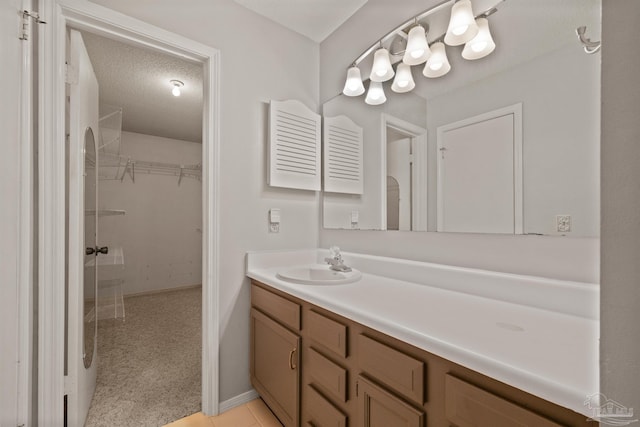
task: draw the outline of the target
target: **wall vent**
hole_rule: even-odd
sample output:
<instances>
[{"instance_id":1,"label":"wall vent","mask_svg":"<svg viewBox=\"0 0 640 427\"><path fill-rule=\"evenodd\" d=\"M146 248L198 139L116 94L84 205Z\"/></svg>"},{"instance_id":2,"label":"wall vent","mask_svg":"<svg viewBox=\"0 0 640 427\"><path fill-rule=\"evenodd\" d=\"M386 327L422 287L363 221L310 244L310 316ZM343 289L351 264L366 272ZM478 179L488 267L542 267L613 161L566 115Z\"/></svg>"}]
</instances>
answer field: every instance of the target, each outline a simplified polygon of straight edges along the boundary
<instances>
[{"instance_id":1,"label":"wall vent","mask_svg":"<svg viewBox=\"0 0 640 427\"><path fill-rule=\"evenodd\" d=\"M328 192L356 194L363 194L364 187L363 182L363 129L347 117L341 115L334 117L325 117L324 122L324 190Z\"/></svg>"},{"instance_id":2,"label":"wall vent","mask_svg":"<svg viewBox=\"0 0 640 427\"><path fill-rule=\"evenodd\" d=\"M269 168L269 186L319 191L321 187L321 116L315 113L300 102L295 100L279 101L270 101L270 145Z\"/></svg>"}]
</instances>

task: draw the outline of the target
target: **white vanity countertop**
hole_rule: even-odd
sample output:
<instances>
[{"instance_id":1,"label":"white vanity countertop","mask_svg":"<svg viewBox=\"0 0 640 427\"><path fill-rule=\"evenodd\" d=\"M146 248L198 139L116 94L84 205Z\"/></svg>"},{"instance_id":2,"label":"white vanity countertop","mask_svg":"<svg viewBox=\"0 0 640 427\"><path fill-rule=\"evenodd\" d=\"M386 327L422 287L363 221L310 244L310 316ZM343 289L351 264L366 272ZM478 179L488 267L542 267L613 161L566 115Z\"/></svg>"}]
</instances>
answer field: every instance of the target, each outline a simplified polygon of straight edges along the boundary
<instances>
[{"instance_id":1,"label":"white vanity countertop","mask_svg":"<svg viewBox=\"0 0 640 427\"><path fill-rule=\"evenodd\" d=\"M247 276L292 295L401 340L434 354L589 417L593 415L584 404L589 396L598 392L599 320L485 297L367 273L363 271L362 279L354 283L338 285L303 285L286 282L276 277L277 272L287 268L281 265L269 266L269 262L253 262L249 253ZM308 260L307 264L313 264L316 260ZM293 261L301 264L303 258ZM468 274L472 269L463 269Z\"/></svg>"}]
</instances>

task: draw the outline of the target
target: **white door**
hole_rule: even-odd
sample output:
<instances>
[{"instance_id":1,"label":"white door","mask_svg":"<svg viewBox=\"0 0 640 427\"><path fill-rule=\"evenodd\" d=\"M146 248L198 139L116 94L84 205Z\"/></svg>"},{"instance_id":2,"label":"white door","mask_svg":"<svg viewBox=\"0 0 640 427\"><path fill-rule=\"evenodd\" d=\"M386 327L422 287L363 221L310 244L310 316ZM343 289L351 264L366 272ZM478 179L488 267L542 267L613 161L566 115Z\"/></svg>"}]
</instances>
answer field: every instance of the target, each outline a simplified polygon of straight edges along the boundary
<instances>
[{"instance_id":1,"label":"white door","mask_svg":"<svg viewBox=\"0 0 640 427\"><path fill-rule=\"evenodd\" d=\"M80 33L71 29L70 34L69 77L70 86L69 129L70 136L69 143L69 250L68 333L67 372L68 377L67 418L69 427L83 426L86 418L96 385L97 363L97 323L96 319L97 289L97 266L96 257L99 253L97 243L97 172L98 160L97 155L98 119L98 83Z\"/></svg>"},{"instance_id":2,"label":"white door","mask_svg":"<svg viewBox=\"0 0 640 427\"><path fill-rule=\"evenodd\" d=\"M515 109L499 110L449 125L438 129L438 231L453 232L496 233L517 234L522 233L521 171L521 136L520 117Z\"/></svg>"}]
</instances>

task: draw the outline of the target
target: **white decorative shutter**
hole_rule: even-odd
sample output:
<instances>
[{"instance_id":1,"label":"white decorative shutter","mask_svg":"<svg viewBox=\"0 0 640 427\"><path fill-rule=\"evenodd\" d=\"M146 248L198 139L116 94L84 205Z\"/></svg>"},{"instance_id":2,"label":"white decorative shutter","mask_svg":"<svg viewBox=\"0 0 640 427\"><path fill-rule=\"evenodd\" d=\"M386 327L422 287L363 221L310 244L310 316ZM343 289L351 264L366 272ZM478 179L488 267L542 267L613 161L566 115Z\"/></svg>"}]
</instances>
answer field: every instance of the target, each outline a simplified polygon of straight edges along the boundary
<instances>
[{"instance_id":1,"label":"white decorative shutter","mask_svg":"<svg viewBox=\"0 0 640 427\"><path fill-rule=\"evenodd\" d=\"M269 168L269 185L273 186L317 191L321 190L321 116L315 113L300 102L295 100L279 101L272 100L270 104L270 145Z\"/></svg>"},{"instance_id":2,"label":"white decorative shutter","mask_svg":"<svg viewBox=\"0 0 640 427\"><path fill-rule=\"evenodd\" d=\"M324 190L328 192L355 194L363 194L363 130L348 117L341 115L334 117L325 117L324 122Z\"/></svg>"}]
</instances>

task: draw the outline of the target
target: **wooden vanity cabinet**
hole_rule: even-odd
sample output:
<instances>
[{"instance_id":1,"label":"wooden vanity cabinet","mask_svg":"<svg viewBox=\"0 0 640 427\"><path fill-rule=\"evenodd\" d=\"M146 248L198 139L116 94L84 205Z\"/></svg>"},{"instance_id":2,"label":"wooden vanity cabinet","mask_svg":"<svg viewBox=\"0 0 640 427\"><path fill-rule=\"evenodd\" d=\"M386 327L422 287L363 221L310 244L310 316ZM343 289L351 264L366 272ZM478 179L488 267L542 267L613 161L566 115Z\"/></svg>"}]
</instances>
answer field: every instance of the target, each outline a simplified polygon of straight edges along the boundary
<instances>
[{"instance_id":1,"label":"wooden vanity cabinet","mask_svg":"<svg viewBox=\"0 0 640 427\"><path fill-rule=\"evenodd\" d=\"M300 357L301 339L299 335L290 329L299 328L299 316L300 306L290 301L271 293L261 288L253 287L252 291L251 328L250 377L253 386L273 412L285 427L296 427L300 425Z\"/></svg>"},{"instance_id":2,"label":"wooden vanity cabinet","mask_svg":"<svg viewBox=\"0 0 640 427\"><path fill-rule=\"evenodd\" d=\"M585 416L554 404L415 347L392 337L260 283L252 281L252 327L251 380L257 391L285 426L324 427L548 427L598 427L598 422L588 421ZM297 368L290 369L289 356Z\"/></svg>"},{"instance_id":3,"label":"wooden vanity cabinet","mask_svg":"<svg viewBox=\"0 0 640 427\"><path fill-rule=\"evenodd\" d=\"M404 427L424 427L425 412L405 402L393 394L364 377L359 375L357 385L357 397L358 427L381 427L385 426Z\"/></svg>"}]
</instances>

